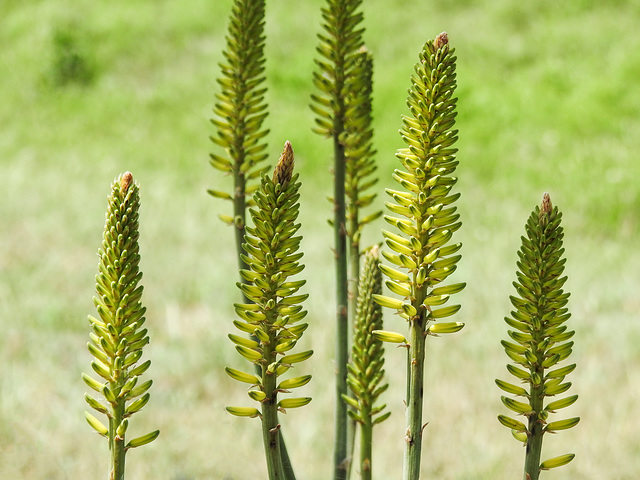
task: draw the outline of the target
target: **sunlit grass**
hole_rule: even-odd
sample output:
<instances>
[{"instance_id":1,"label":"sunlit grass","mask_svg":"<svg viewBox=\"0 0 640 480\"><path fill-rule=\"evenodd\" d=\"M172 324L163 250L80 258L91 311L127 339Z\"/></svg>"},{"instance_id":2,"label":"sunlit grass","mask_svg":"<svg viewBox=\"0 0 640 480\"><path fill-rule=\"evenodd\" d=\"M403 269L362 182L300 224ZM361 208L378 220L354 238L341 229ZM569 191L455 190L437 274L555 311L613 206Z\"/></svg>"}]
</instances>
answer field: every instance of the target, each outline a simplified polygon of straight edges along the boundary
<instances>
[{"instance_id":1,"label":"sunlit grass","mask_svg":"<svg viewBox=\"0 0 640 480\"><path fill-rule=\"evenodd\" d=\"M163 433L153 445L132 453L126 466L132 478L161 478L170 480L265 477L258 423L232 418L223 406L247 401L244 392L224 374L223 367L240 361L227 338L237 291L231 232L215 218L229 207L209 197L205 190L225 183L207 163L212 129L209 124L230 0L149 3L80 1L72 11L64 1L4 2L0 21L0 161L2 180L0 263L0 478L105 478L107 445L85 425L81 372L89 367L87 314L92 313L93 283L109 185L118 174L129 169L141 184L141 266L151 341L147 352L154 381L151 402L132 427L137 434L158 427ZM459 336L430 340L426 358L433 375L426 382L424 476L443 479L510 479L520 475L524 452L494 418L502 409L493 379L504 374L504 355L498 341L506 335L502 317L508 314L517 250L527 216L546 190L563 212L572 329L576 330L574 387L580 399L567 415L583 417L576 430L546 440L544 457L568 451L577 453L574 463L548 478L633 478L640 467L640 437L632 417L639 390L638 255L640 151L640 39L637 2L473 2L391 2L365 1L366 40L375 56L375 112L382 187L389 185L395 150L403 145L397 134L413 64L424 41L446 29L458 53L460 178L463 255L456 278L467 282L460 319L468 324ZM333 301L330 217L330 144L310 133L313 117L308 106L321 0L305 2L269 2L267 11L270 149L274 162L286 139L293 144L303 183L301 217L311 324L306 342L314 341L314 379L305 391L315 399L303 412L292 411L282 419L300 478L327 478L330 470L333 404ZM91 86L55 89L46 81L51 63L51 33L70 22L79 24L98 73ZM399 477L403 431L404 351L387 349L391 388L385 397L394 415L376 429L378 478ZM365 232L363 245L380 241L374 226ZM404 328L399 318L388 317L389 329Z\"/></svg>"}]
</instances>

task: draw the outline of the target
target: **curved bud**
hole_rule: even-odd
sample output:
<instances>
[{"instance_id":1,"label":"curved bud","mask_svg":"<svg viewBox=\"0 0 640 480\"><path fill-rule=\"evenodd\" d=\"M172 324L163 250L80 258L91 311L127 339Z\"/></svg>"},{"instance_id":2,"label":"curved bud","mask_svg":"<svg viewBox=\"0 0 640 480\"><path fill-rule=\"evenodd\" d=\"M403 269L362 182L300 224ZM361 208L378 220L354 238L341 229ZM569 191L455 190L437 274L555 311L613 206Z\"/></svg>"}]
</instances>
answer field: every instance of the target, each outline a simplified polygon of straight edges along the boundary
<instances>
[{"instance_id":1,"label":"curved bud","mask_svg":"<svg viewBox=\"0 0 640 480\"><path fill-rule=\"evenodd\" d=\"M575 426L579 423L580 419L579 417L575 417L567 419L558 421L548 423L545 427L545 431L549 432L561 430L565 430L571 428Z\"/></svg>"},{"instance_id":2,"label":"curved bud","mask_svg":"<svg viewBox=\"0 0 640 480\"><path fill-rule=\"evenodd\" d=\"M106 437L109 432L108 428L101 423L96 417L89 413L85 411L85 417L90 426L98 433L102 436Z\"/></svg>"},{"instance_id":3,"label":"curved bud","mask_svg":"<svg viewBox=\"0 0 640 480\"><path fill-rule=\"evenodd\" d=\"M504 415L498 415L498 419L500 423L506 427L516 431L526 432L526 426L521 422L511 418Z\"/></svg>"},{"instance_id":4,"label":"curved bud","mask_svg":"<svg viewBox=\"0 0 640 480\"><path fill-rule=\"evenodd\" d=\"M574 458L576 454L567 454L559 456L546 460L540 464L540 470L546 470L558 467L563 466L571 462Z\"/></svg>"},{"instance_id":5,"label":"curved bud","mask_svg":"<svg viewBox=\"0 0 640 480\"><path fill-rule=\"evenodd\" d=\"M278 407L283 409L298 408L307 405L312 400L311 397L302 397L298 398L289 398L283 399L278 402Z\"/></svg>"},{"instance_id":6,"label":"curved bud","mask_svg":"<svg viewBox=\"0 0 640 480\"><path fill-rule=\"evenodd\" d=\"M459 311L462 305L453 305L451 306L442 308L430 311L429 317L434 318L438 319L441 318L445 318L453 315Z\"/></svg>"},{"instance_id":7,"label":"curved bud","mask_svg":"<svg viewBox=\"0 0 640 480\"><path fill-rule=\"evenodd\" d=\"M373 298L376 303L383 307L390 308L397 310L402 309L403 301L401 300L377 294L373 294Z\"/></svg>"},{"instance_id":8,"label":"curved bud","mask_svg":"<svg viewBox=\"0 0 640 480\"><path fill-rule=\"evenodd\" d=\"M249 417L254 418L260 416L260 412L258 409L251 407L226 407L226 410L231 414L235 416L244 417Z\"/></svg>"},{"instance_id":9,"label":"curved bud","mask_svg":"<svg viewBox=\"0 0 640 480\"><path fill-rule=\"evenodd\" d=\"M399 333L387 331L379 330L372 331L372 335L378 339L384 342L391 343L399 343L399 344L408 342L404 336Z\"/></svg>"},{"instance_id":10,"label":"curved bud","mask_svg":"<svg viewBox=\"0 0 640 480\"><path fill-rule=\"evenodd\" d=\"M439 334L444 334L455 333L461 330L466 324L459 322L446 322L444 323L435 323L429 326L428 330L432 334L438 335Z\"/></svg>"},{"instance_id":11,"label":"curved bud","mask_svg":"<svg viewBox=\"0 0 640 480\"><path fill-rule=\"evenodd\" d=\"M159 429L154 431L147 434L133 439L127 444L126 449L139 447L150 443L156 439L159 435Z\"/></svg>"},{"instance_id":12,"label":"curved bud","mask_svg":"<svg viewBox=\"0 0 640 480\"><path fill-rule=\"evenodd\" d=\"M254 375L249 374L229 367L225 367L225 372L232 378L238 381L250 384L260 384L260 380Z\"/></svg>"},{"instance_id":13,"label":"curved bud","mask_svg":"<svg viewBox=\"0 0 640 480\"><path fill-rule=\"evenodd\" d=\"M283 381L278 385L278 389L284 389L284 390L301 387L307 384L311 380L312 376L310 375L303 375L305 376L294 377Z\"/></svg>"}]
</instances>

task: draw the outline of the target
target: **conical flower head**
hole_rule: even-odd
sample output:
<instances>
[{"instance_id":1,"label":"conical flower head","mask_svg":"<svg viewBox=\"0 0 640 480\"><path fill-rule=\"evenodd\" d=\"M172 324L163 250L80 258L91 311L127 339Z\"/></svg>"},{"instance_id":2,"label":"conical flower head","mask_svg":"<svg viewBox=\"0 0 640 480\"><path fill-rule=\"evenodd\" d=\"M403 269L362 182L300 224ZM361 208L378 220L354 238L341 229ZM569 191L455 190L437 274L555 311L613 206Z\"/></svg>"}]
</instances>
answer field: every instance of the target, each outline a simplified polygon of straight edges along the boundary
<instances>
[{"instance_id":1,"label":"conical flower head","mask_svg":"<svg viewBox=\"0 0 640 480\"><path fill-rule=\"evenodd\" d=\"M379 246L373 246L364 253L364 262L359 283L360 287L354 326L354 331L351 361L348 367L348 384L353 394L353 398L342 397L353 408L348 412L352 418L361 423L378 423L389 417L388 412L374 419L374 415L379 415L386 405L378 406L374 405L378 397L387 388L388 384L381 384L384 377L384 351L383 342L372 333L383 328L383 316L381 306L373 301L373 295L380 294L382 290L382 273L378 267L379 259Z\"/></svg>"},{"instance_id":2,"label":"conical flower head","mask_svg":"<svg viewBox=\"0 0 640 480\"><path fill-rule=\"evenodd\" d=\"M145 309L141 302L143 288L139 283L143 274L139 271L139 208L140 204L139 187L133 180L131 173L126 172L113 182L109 196L102 245L98 252L99 261L94 302L99 318L89 317L92 330L88 348L94 359L90 367L102 380L96 380L83 373L83 379L87 385L104 397L107 403L103 404L89 395L84 398L92 408L108 417L109 427L105 426L91 414L86 414L87 420L98 433L109 438L111 449L126 449L143 445L154 440L159 432L155 431L133 440L124 448L123 442L130 416L139 411L150 399L148 391L153 381L139 382L140 378L150 366L150 361L139 363L143 353L142 349L149 341L146 328L142 328L145 322Z\"/></svg>"},{"instance_id":3,"label":"conical flower head","mask_svg":"<svg viewBox=\"0 0 640 480\"><path fill-rule=\"evenodd\" d=\"M455 271L461 255L454 255L462 244L449 244L454 232L460 228L459 216L452 205L460 196L451 192L458 179L453 174L457 165L455 143L458 131L454 129L456 100L455 95L456 81L454 48L450 48L446 33L442 33L436 39L425 44L411 80L412 84L407 101L411 116L404 116L401 136L408 147L399 149L396 155L404 168L395 170L393 177L403 190L387 189L387 193L394 201L385 203L391 215L383 217L397 232L383 230L386 244L394 253L383 252L383 256L394 265L382 270L389 279L387 286L392 292L401 296L402 300L382 296L375 297L380 304L397 310L400 315L408 319L419 318L431 322L453 315L460 309L459 305L437 308L447 302L451 294L458 292L465 286L461 283L447 286L438 286ZM434 326L430 333L445 333L459 330L463 324L446 323L441 327Z\"/></svg>"},{"instance_id":4,"label":"conical flower head","mask_svg":"<svg viewBox=\"0 0 640 480\"><path fill-rule=\"evenodd\" d=\"M518 295L509 297L515 309L505 321L512 330L508 330L510 341L501 341L506 353L513 363L506 368L524 387L496 379L497 386L508 394L523 397L521 401L503 395L502 400L507 408L519 415L524 415L528 420L526 425L519 420L499 414L498 420L513 431L515 437L527 444L527 462L532 462L526 473L537 472L544 465L548 468L565 464L559 461L539 462L543 433L570 428L578 423L578 417L548 423L548 415L573 404L577 399L576 395L546 403L548 398L565 393L571 387L571 382L565 382L565 377L575 369L576 365L558 366L572 353L574 331L568 330L565 324L570 317L567 306L569 295L562 288L568 277L563 276L564 266L563 229L560 224L562 216L557 207L553 207L549 195L545 192L541 205L532 212L525 226L526 236L522 236L522 245L518 253L517 281L513 283ZM566 463L574 457L562 456Z\"/></svg>"},{"instance_id":5,"label":"conical flower head","mask_svg":"<svg viewBox=\"0 0 640 480\"><path fill-rule=\"evenodd\" d=\"M303 255L299 251L301 236L296 235L300 227L296 222L299 212L299 189L298 174L293 173L294 159L291 144L287 142L272 177L263 174L260 187L254 196L256 207L249 210L255 227L247 227L243 259L250 268L240 271L245 283L237 283L238 287L252 303L235 305L235 310L240 319L233 323L242 332L255 335L255 340L235 335L229 335L240 354L249 361L261 366L262 378L227 368L227 373L235 379L256 385L257 389L250 392L251 398L260 402L265 402L264 394L274 402L277 393L274 383L270 388L267 381L283 374L294 364L311 357L311 351L294 354L289 353L295 346L308 324L299 323L307 314L301 304L309 295L297 293L306 281L290 279L305 268L299 261ZM311 376L305 376L283 381L285 389L290 389L307 383ZM290 408L300 405L289 399L281 401Z\"/></svg>"}]
</instances>

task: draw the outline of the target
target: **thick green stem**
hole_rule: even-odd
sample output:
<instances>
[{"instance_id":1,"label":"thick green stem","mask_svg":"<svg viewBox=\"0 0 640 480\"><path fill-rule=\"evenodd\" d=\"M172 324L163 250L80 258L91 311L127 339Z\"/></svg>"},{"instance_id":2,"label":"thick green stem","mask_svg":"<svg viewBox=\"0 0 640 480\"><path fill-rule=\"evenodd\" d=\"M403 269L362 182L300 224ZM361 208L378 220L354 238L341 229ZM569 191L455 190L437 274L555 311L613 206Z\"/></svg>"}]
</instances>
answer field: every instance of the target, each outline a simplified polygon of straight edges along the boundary
<instances>
[{"instance_id":1,"label":"thick green stem","mask_svg":"<svg viewBox=\"0 0 640 480\"><path fill-rule=\"evenodd\" d=\"M115 433L122 421L125 409L125 398L116 399L117 404L113 405L113 417L109 419L109 448L111 453L110 480L124 480L125 465L124 434L121 438Z\"/></svg>"},{"instance_id":2,"label":"thick green stem","mask_svg":"<svg viewBox=\"0 0 640 480\"><path fill-rule=\"evenodd\" d=\"M339 134L334 134L334 239L336 278L336 295L337 299L336 322L336 369L337 373L336 388L336 407L334 453L334 480L343 480L347 478L348 465L347 450L348 452L347 437L348 424L347 407L341 396L347 394L347 387L348 339L349 333L348 310L347 240L345 202L345 157L344 146L339 139ZM342 120L336 122L336 132L343 130Z\"/></svg>"},{"instance_id":3,"label":"thick green stem","mask_svg":"<svg viewBox=\"0 0 640 480\"><path fill-rule=\"evenodd\" d=\"M529 416L528 429L531 434L527 441L525 459L523 478L525 480L538 480L539 474L539 468L541 461L541 454L543 438L543 427L545 422L539 416L543 411L543 404L544 396L543 394L544 384L531 386L531 406L534 413ZM541 338L540 332L533 332L534 343L538 343ZM544 375L544 368L538 367L536 372L542 379ZM539 353L540 364L544 356L544 351Z\"/></svg>"},{"instance_id":4,"label":"thick green stem","mask_svg":"<svg viewBox=\"0 0 640 480\"><path fill-rule=\"evenodd\" d=\"M267 365L271 362L266 362L262 369L263 387L266 397L262 404L262 423L263 439L265 450L269 480L285 480L283 461L281 449L280 428L278 421L276 380L276 374L268 372ZM265 347L264 357L275 361L275 352L268 352L269 347L275 343L275 337L273 342Z\"/></svg>"},{"instance_id":5,"label":"thick green stem","mask_svg":"<svg viewBox=\"0 0 640 480\"><path fill-rule=\"evenodd\" d=\"M529 430L532 434L528 439L526 449L523 480L538 480L539 474L539 468L541 461L541 453L543 437L543 429L544 423L538 419L538 414L532 414L529 419ZM532 409L536 412L540 412L543 408L541 391L542 387L532 389L535 395L532 399Z\"/></svg>"},{"instance_id":6,"label":"thick green stem","mask_svg":"<svg viewBox=\"0 0 640 480\"><path fill-rule=\"evenodd\" d=\"M361 425L360 433L361 432L360 440L361 438L360 449L360 470L361 480L372 480L372 449L373 427L370 412L363 411L363 415L364 421Z\"/></svg>"},{"instance_id":7,"label":"thick green stem","mask_svg":"<svg viewBox=\"0 0 640 480\"><path fill-rule=\"evenodd\" d=\"M410 320L410 343L409 350L410 374L409 396L406 408L406 422L404 460L403 480L419 480L420 474L422 432L423 384L426 336L425 334L426 322L421 316L416 316Z\"/></svg>"}]
</instances>

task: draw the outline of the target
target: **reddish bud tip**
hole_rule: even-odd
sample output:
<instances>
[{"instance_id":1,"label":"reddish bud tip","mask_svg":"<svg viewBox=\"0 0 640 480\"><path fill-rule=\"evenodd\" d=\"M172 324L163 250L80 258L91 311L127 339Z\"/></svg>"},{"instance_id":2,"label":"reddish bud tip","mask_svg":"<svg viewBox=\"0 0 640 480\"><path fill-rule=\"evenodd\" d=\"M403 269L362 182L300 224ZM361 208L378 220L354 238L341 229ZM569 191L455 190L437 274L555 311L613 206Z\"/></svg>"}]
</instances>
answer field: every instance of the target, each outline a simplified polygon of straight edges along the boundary
<instances>
[{"instance_id":1,"label":"reddish bud tip","mask_svg":"<svg viewBox=\"0 0 640 480\"><path fill-rule=\"evenodd\" d=\"M448 36L446 32L442 32L436 37L434 41L434 45L436 49L439 49L443 47L449 43L448 38Z\"/></svg>"},{"instance_id":2,"label":"reddish bud tip","mask_svg":"<svg viewBox=\"0 0 640 480\"><path fill-rule=\"evenodd\" d=\"M133 177L131 173L129 172L125 172L122 176L120 181L120 185L121 193L125 195L129 187L133 181Z\"/></svg>"}]
</instances>

